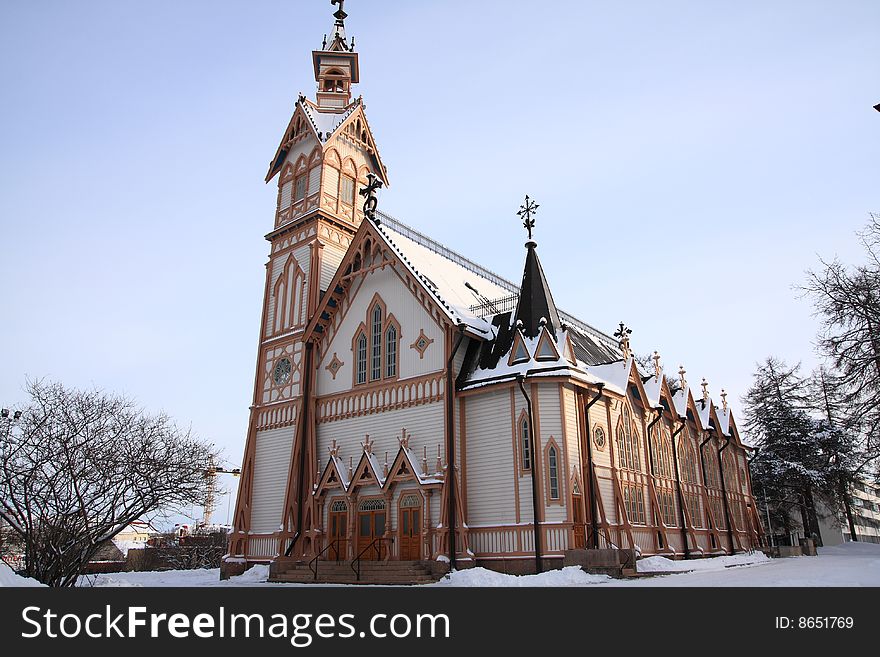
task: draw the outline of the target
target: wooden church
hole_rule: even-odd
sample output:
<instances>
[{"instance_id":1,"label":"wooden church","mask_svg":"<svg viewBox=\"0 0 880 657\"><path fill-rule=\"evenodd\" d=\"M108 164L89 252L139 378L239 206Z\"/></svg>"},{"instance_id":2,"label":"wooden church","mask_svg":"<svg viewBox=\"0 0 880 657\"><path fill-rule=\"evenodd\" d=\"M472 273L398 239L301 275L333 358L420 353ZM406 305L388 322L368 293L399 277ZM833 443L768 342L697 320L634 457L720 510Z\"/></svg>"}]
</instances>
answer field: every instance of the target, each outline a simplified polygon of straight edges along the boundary
<instances>
[{"instance_id":1,"label":"wooden church","mask_svg":"<svg viewBox=\"0 0 880 657\"><path fill-rule=\"evenodd\" d=\"M375 211L374 190L389 180L360 98L351 95L360 73L353 40L346 37L343 1L338 3L332 33L312 55L317 91L314 101L301 95L265 177L278 183L277 209L269 245L255 386L234 521L222 576L237 574L253 563L272 563L273 577L293 569L348 568L349 574L381 567L402 581L421 581L425 574L475 565L516 573L559 567L579 551L614 550L688 558L732 553L757 547L761 531L750 483L747 455L725 397L716 406L705 382L695 392L683 371L665 377L657 353L650 368L635 361L624 325L612 337L558 309L531 236L536 206L527 197L520 214L528 231L521 284L510 282L412 228Z\"/></svg>"}]
</instances>

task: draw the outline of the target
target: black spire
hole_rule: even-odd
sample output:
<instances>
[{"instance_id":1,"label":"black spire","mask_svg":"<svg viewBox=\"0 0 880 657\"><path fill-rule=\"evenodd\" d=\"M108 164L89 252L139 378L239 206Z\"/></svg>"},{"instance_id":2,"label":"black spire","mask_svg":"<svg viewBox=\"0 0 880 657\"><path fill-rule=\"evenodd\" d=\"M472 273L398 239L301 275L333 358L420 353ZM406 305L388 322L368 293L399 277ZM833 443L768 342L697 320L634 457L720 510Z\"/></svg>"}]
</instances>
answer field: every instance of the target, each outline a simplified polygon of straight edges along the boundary
<instances>
[{"instance_id":1,"label":"black spire","mask_svg":"<svg viewBox=\"0 0 880 657\"><path fill-rule=\"evenodd\" d=\"M560 320L544 273L536 251L537 244L531 238L531 233L534 226L534 220L531 216L536 210L538 206L532 202L526 197L525 211L517 214L525 217L524 227L529 231L529 239L526 243L527 252L522 283L514 323L522 323L522 332L528 337L533 338L539 335L543 319L548 329L555 337L555 329L560 326Z\"/></svg>"}]
</instances>

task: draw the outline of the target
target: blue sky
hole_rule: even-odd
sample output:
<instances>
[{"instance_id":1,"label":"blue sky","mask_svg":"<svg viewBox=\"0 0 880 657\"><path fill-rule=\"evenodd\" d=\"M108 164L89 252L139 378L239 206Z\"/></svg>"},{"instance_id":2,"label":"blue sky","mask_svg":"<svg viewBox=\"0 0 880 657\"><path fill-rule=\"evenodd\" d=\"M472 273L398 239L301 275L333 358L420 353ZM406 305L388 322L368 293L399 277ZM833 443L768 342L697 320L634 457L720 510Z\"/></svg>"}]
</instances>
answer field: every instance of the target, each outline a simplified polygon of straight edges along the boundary
<instances>
[{"instance_id":1,"label":"blue sky","mask_svg":"<svg viewBox=\"0 0 880 657\"><path fill-rule=\"evenodd\" d=\"M521 277L524 234L515 213L526 192L541 204L535 236L557 305L610 333L621 319L632 327L636 352L660 351L669 370L683 363L693 386L705 375L715 396L725 386L734 401L746 391L756 362L771 354L812 368L816 320L795 289L819 255L853 261L861 257L854 234L880 206L880 99L880 4L872 1L798 2L421 2L349 0L347 28L356 38L366 110L391 180L379 207L510 279ZM0 4L0 231L1 403L20 402L26 376L129 393L150 410L164 410L223 448L231 464L240 463L251 397L267 248L263 235L272 228L276 189L262 180L299 92L314 94L310 54L332 25L330 1L38 2L8 0Z\"/></svg>"}]
</instances>

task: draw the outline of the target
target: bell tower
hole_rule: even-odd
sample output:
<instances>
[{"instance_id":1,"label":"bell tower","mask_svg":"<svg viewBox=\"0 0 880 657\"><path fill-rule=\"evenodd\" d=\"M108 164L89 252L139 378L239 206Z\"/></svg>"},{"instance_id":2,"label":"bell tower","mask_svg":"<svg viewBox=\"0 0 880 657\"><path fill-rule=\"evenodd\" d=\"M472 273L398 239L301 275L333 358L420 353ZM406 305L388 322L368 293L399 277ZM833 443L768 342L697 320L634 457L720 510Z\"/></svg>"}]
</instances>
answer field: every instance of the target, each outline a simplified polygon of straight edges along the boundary
<instances>
[{"instance_id":1,"label":"bell tower","mask_svg":"<svg viewBox=\"0 0 880 657\"><path fill-rule=\"evenodd\" d=\"M354 50L354 38L349 42L346 36L344 22L347 15L343 8L345 0L333 0L332 4L340 6L334 14L335 21L330 40L325 35L321 50L312 51L315 77L318 84L316 98L318 108L344 108L351 102L351 85L359 82L358 55Z\"/></svg>"},{"instance_id":2,"label":"bell tower","mask_svg":"<svg viewBox=\"0 0 880 657\"><path fill-rule=\"evenodd\" d=\"M309 482L291 477L293 472L305 472L306 479L313 476L312 468L301 469L301 459L310 462L314 459L312 431L308 429L308 407L303 401L310 383L311 355L302 338L305 330L347 250L364 216L359 190L368 186L374 178L388 186L387 176L365 114L365 104L360 97L352 98L352 85L359 82L358 58L353 41L346 36L344 0L331 0L336 8L332 33L312 55L317 91L314 102L301 93L265 177L267 183L277 178L277 203L273 228L265 237L270 242L253 398L229 554L236 558L263 560L274 558L311 522L310 510L289 506L288 489L307 487Z\"/></svg>"}]
</instances>

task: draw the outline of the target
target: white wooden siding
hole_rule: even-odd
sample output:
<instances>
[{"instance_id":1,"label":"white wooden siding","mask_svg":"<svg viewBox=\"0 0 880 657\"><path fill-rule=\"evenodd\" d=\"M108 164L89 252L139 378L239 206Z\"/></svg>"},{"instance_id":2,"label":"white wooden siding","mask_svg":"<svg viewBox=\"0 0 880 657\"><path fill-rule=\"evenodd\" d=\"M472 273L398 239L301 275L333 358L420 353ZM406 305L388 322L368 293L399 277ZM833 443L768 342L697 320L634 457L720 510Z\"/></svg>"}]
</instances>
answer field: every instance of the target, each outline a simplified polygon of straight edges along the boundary
<instances>
[{"instance_id":1,"label":"white wooden siding","mask_svg":"<svg viewBox=\"0 0 880 657\"><path fill-rule=\"evenodd\" d=\"M293 181L289 181L281 185L280 204L278 209L284 210L290 207L292 198L292 189Z\"/></svg>"},{"instance_id":2,"label":"white wooden siding","mask_svg":"<svg viewBox=\"0 0 880 657\"><path fill-rule=\"evenodd\" d=\"M510 389L503 389L469 397L466 402L467 450L468 524L474 526L485 525L512 524L516 522L516 515L514 491L515 480L514 463L511 447Z\"/></svg>"},{"instance_id":3,"label":"white wooden siding","mask_svg":"<svg viewBox=\"0 0 880 657\"><path fill-rule=\"evenodd\" d=\"M390 266L368 274L359 288L353 292L354 297L339 328L326 349L318 368L316 386L319 397L352 389L354 358L352 351L352 341L358 326L367 319L368 307L377 291L386 304L386 312L393 315L400 325L399 348L399 379L405 379L443 370L445 366L444 355L444 339L442 330L412 295ZM419 352L409 346L415 342L420 330L435 341L428 347L423 359L419 359ZM335 378L325 369L335 353L343 363Z\"/></svg>"},{"instance_id":4,"label":"white wooden siding","mask_svg":"<svg viewBox=\"0 0 880 657\"><path fill-rule=\"evenodd\" d=\"M325 243L322 253L320 290L327 290L338 269L340 263L345 256L346 250L342 245L330 243Z\"/></svg>"},{"instance_id":5,"label":"white wooden siding","mask_svg":"<svg viewBox=\"0 0 880 657\"><path fill-rule=\"evenodd\" d=\"M254 463L251 523L250 531L254 533L270 533L278 531L283 515L284 499L289 469L291 452L295 431L293 426L258 432L256 436L256 446Z\"/></svg>"},{"instance_id":6,"label":"white wooden siding","mask_svg":"<svg viewBox=\"0 0 880 657\"><path fill-rule=\"evenodd\" d=\"M568 482L565 476L566 468L563 451L563 445L562 422L560 400L560 385L555 383L537 385L537 406L533 409L539 413L538 422L540 433L538 440L540 452L540 464L541 468L540 477L541 487L539 499L545 504L544 515L544 520L548 522L564 522L566 518L566 505L552 504L547 504L547 472L546 447L551 437L555 440L558 450L558 467L559 473L560 499L564 501L568 495Z\"/></svg>"},{"instance_id":7,"label":"white wooden siding","mask_svg":"<svg viewBox=\"0 0 880 657\"><path fill-rule=\"evenodd\" d=\"M444 438L444 404L440 402L413 407L393 410L378 414L350 418L317 424L317 452L319 456L321 470L326 464L331 441L335 439L339 448L339 455L347 467L352 456L352 466L356 468L363 452L361 444L368 433L373 442L373 452L380 466L384 463L387 450L389 468L399 449L398 439L405 427L410 437L410 448L421 461L423 449L427 447L429 473L436 470L437 445L441 445L441 454L445 463Z\"/></svg>"}]
</instances>

